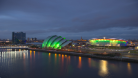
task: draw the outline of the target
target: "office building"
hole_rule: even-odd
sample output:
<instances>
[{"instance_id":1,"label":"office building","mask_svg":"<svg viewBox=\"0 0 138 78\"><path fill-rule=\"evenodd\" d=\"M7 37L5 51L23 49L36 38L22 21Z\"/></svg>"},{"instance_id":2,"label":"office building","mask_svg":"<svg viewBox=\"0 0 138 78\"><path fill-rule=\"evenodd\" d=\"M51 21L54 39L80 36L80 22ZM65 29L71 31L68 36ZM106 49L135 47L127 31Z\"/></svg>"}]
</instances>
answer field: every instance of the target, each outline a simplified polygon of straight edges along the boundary
<instances>
[{"instance_id":1,"label":"office building","mask_svg":"<svg viewBox=\"0 0 138 78\"><path fill-rule=\"evenodd\" d=\"M36 41L38 39L36 38L31 38L30 41Z\"/></svg>"},{"instance_id":2,"label":"office building","mask_svg":"<svg viewBox=\"0 0 138 78\"><path fill-rule=\"evenodd\" d=\"M16 32L12 32L12 43L15 44L25 44L26 42L26 33L20 32L14 33Z\"/></svg>"}]
</instances>

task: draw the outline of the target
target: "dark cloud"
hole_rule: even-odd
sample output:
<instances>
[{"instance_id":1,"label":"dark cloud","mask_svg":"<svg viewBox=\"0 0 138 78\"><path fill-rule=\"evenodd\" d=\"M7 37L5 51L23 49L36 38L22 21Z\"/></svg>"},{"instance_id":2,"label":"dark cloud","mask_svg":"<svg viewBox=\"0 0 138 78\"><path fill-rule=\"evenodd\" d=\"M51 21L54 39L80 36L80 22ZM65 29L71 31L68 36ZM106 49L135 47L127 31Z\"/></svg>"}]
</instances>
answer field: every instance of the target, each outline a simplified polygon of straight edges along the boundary
<instances>
[{"instance_id":1,"label":"dark cloud","mask_svg":"<svg viewBox=\"0 0 138 78\"><path fill-rule=\"evenodd\" d=\"M77 18L78 19L74 18L73 21L79 21L80 23L84 23L82 25L70 27L62 27L55 30L54 31L60 32L58 31L65 32L83 32L94 31L102 29L112 28L116 27L121 28L126 28L133 29L134 27L138 27L138 16L133 16L126 18L122 18L105 21L109 18L111 17L107 17L103 16L104 17L96 17L95 19L81 20Z\"/></svg>"},{"instance_id":2,"label":"dark cloud","mask_svg":"<svg viewBox=\"0 0 138 78\"><path fill-rule=\"evenodd\" d=\"M10 38L11 40L11 32L14 31L19 32L17 31L22 31L27 33L27 37L33 37L44 38L50 35L56 34L59 35L73 39L81 38L79 37L84 36L84 38L98 37L105 36L114 37L133 38L137 38L136 34L134 33L138 33L137 29L138 27L138 1L136 0L38 0L0 0L0 34L1 38ZM2 34L6 34L6 36L4 35ZM113 31L110 30L112 29Z\"/></svg>"}]
</instances>

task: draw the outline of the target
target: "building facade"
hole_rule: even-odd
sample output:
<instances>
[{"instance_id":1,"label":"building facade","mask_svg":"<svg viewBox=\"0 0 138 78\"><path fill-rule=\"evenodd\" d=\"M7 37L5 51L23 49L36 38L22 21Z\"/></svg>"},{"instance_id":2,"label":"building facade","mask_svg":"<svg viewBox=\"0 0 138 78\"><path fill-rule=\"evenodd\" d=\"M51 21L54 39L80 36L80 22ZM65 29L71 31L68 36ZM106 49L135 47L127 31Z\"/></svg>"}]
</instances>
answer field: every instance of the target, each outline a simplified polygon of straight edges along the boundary
<instances>
[{"instance_id":1,"label":"building facade","mask_svg":"<svg viewBox=\"0 0 138 78\"><path fill-rule=\"evenodd\" d=\"M15 44L25 44L26 42L26 33L20 32L14 33L16 32L12 32L12 43Z\"/></svg>"},{"instance_id":2,"label":"building facade","mask_svg":"<svg viewBox=\"0 0 138 78\"><path fill-rule=\"evenodd\" d=\"M55 49L61 49L65 47L70 47L72 41L70 41L60 36L54 35L52 36L50 36L46 38L42 44L42 48L46 48Z\"/></svg>"},{"instance_id":3,"label":"building facade","mask_svg":"<svg viewBox=\"0 0 138 78\"><path fill-rule=\"evenodd\" d=\"M127 46L127 42L128 43L126 40L116 39L90 39L89 41L91 45L100 46Z\"/></svg>"},{"instance_id":4,"label":"building facade","mask_svg":"<svg viewBox=\"0 0 138 78\"><path fill-rule=\"evenodd\" d=\"M72 40L73 44L72 42L73 46L78 46L78 47L82 46L86 46L88 41L89 40L86 40L82 39L82 36L80 40Z\"/></svg>"}]
</instances>

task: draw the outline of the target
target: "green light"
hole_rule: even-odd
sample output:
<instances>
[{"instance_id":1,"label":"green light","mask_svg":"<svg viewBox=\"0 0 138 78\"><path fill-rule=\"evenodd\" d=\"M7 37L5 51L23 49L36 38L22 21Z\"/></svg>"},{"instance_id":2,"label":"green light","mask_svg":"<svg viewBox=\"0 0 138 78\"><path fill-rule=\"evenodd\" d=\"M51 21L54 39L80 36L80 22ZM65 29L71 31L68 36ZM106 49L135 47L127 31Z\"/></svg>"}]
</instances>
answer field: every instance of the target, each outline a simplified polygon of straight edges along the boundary
<instances>
[{"instance_id":1,"label":"green light","mask_svg":"<svg viewBox=\"0 0 138 78\"><path fill-rule=\"evenodd\" d=\"M51 46L49 45L53 42L49 41L54 37L57 35L55 35L51 37L47 42L46 46L49 47Z\"/></svg>"},{"instance_id":2,"label":"green light","mask_svg":"<svg viewBox=\"0 0 138 78\"><path fill-rule=\"evenodd\" d=\"M97 39L94 40L90 40L90 42L92 45L96 45L99 44L101 46L108 44L110 44L112 46L117 46L118 44L125 45L128 43L126 41L114 40L110 39L112 40L100 39L97 40Z\"/></svg>"},{"instance_id":3,"label":"green light","mask_svg":"<svg viewBox=\"0 0 138 78\"><path fill-rule=\"evenodd\" d=\"M54 49L57 49L59 47L60 43L58 42L54 47Z\"/></svg>"},{"instance_id":4,"label":"green light","mask_svg":"<svg viewBox=\"0 0 138 78\"><path fill-rule=\"evenodd\" d=\"M49 38L49 39L44 41L42 44L42 48L47 47L47 45L49 42L49 40L55 36L57 35L55 35Z\"/></svg>"},{"instance_id":5,"label":"green light","mask_svg":"<svg viewBox=\"0 0 138 78\"><path fill-rule=\"evenodd\" d=\"M63 46L61 46L65 41L69 41L70 40L65 40L67 39L60 37L62 36L58 36L54 35L54 36L47 37L46 39L42 44L42 48L48 47L47 48L61 49Z\"/></svg>"},{"instance_id":6,"label":"green light","mask_svg":"<svg viewBox=\"0 0 138 78\"><path fill-rule=\"evenodd\" d=\"M51 48L54 47L57 42L55 41L60 38L62 37L60 36L56 38L51 44Z\"/></svg>"},{"instance_id":7,"label":"green light","mask_svg":"<svg viewBox=\"0 0 138 78\"><path fill-rule=\"evenodd\" d=\"M59 46L59 49L61 49L61 46Z\"/></svg>"}]
</instances>

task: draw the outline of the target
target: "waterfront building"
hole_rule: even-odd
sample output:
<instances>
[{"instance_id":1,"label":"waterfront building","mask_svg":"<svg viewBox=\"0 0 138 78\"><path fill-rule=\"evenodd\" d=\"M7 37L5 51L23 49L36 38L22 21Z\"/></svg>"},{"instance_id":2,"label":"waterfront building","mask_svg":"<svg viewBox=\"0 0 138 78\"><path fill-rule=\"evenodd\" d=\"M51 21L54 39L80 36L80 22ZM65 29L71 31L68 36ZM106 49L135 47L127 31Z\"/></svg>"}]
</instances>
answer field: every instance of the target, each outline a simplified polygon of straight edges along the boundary
<instances>
[{"instance_id":1,"label":"waterfront building","mask_svg":"<svg viewBox=\"0 0 138 78\"><path fill-rule=\"evenodd\" d=\"M105 39L100 39L92 38L94 39L90 39L89 42L91 45L100 46L127 46L128 41L120 39L113 38L107 39L103 38Z\"/></svg>"},{"instance_id":2,"label":"waterfront building","mask_svg":"<svg viewBox=\"0 0 138 78\"><path fill-rule=\"evenodd\" d=\"M88 41L89 40L86 40L82 39L82 36L80 40L75 40L73 41L73 45L78 46L86 46Z\"/></svg>"},{"instance_id":3,"label":"waterfront building","mask_svg":"<svg viewBox=\"0 0 138 78\"><path fill-rule=\"evenodd\" d=\"M36 38L31 38L30 41L36 41L38 39Z\"/></svg>"},{"instance_id":4,"label":"waterfront building","mask_svg":"<svg viewBox=\"0 0 138 78\"><path fill-rule=\"evenodd\" d=\"M8 45L12 43L12 41L8 39L2 39L4 40L0 40L0 45Z\"/></svg>"},{"instance_id":5,"label":"waterfront building","mask_svg":"<svg viewBox=\"0 0 138 78\"><path fill-rule=\"evenodd\" d=\"M138 50L138 46L135 46L135 49Z\"/></svg>"},{"instance_id":6,"label":"waterfront building","mask_svg":"<svg viewBox=\"0 0 138 78\"><path fill-rule=\"evenodd\" d=\"M52 36L50 36L46 38L42 44L42 48L46 48L55 49L62 49L66 47L67 48L71 46L72 41L67 40L67 39L60 36L54 35Z\"/></svg>"},{"instance_id":7,"label":"waterfront building","mask_svg":"<svg viewBox=\"0 0 138 78\"><path fill-rule=\"evenodd\" d=\"M27 38L28 43L30 40L30 38Z\"/></svg>"},{"instance_id":8,"label":"waterfront building","mask_svg":"<svg viewBox=\"0 0 138 78\"><path fill-rule=\"evenodd\" d=\"M83 42L88 41L83 39L82 39L82 36L80 40L76 40L79 41L85 41Z\"/></svg>"},{"instance_id":9,"label":"waterfront building","mask_svg":"<svg viewBox=\"0 0 138 78\"><path fill-rule=\"evenodd\" d=\"M26 33L20 32L14 33L16 32L12 32L12 43L15 44L25 44L26 42Z\"/></svg>"}]
</instances>

